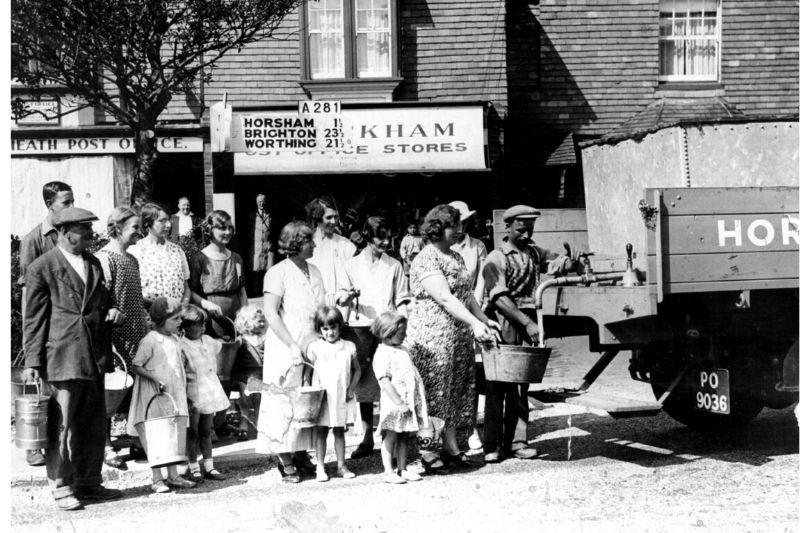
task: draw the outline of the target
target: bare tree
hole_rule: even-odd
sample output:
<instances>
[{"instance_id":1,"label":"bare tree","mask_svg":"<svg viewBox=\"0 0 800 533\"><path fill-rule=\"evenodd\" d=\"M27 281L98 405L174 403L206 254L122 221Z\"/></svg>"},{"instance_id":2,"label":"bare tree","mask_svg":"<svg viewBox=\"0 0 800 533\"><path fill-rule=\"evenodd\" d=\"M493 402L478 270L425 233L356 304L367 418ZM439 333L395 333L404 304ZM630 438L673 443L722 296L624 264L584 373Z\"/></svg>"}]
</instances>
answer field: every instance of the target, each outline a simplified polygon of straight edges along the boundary
<instances>
[{"instance_id":1,"label":"bare tree","mask_svg":"<svg viewBox=\"0 0 800 533\"><path fill-rule=\"evenodd\" d=\"M271 37L285 17L305 0L12 0L12 76L29 89L35 98L46 92L48 85L60 85L85 101L85 105L103 110L133 131L136 149L136 166L131 199L132 204L139 204L151 197L153 168L157 155L155 125L174 95L186 93L198 84L210 81L211 67L231 50L239 50L247 44ZM12 112L18 116L25 112L23 106L12 104Z\"/></svg>"}]
</instances>

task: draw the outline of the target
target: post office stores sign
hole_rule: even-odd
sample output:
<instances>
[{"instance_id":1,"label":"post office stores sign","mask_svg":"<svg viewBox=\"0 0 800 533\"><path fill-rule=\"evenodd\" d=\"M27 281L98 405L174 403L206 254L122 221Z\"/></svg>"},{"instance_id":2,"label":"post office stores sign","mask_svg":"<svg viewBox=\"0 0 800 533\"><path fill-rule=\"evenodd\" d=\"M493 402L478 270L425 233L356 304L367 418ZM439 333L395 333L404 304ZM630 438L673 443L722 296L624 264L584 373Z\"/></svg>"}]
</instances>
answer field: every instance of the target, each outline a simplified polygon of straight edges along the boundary
<instances>
[{"instance_id":1,"label":"post office stores sign","mask_svg":"<svg viewBox=\"0 0 800 533\"><path fill-rule=\"evenodd\" d=\"M231 151L235 152L234 161L235 173L239 175L260 174L439 171L460 170L485 170L487 166L484 145L484 112L481 106L445 106L397 108L345 109L338 113L300 113L296 111L245 113L234 112L231 117L230 136Z\"/></svg>"}]
</instances>

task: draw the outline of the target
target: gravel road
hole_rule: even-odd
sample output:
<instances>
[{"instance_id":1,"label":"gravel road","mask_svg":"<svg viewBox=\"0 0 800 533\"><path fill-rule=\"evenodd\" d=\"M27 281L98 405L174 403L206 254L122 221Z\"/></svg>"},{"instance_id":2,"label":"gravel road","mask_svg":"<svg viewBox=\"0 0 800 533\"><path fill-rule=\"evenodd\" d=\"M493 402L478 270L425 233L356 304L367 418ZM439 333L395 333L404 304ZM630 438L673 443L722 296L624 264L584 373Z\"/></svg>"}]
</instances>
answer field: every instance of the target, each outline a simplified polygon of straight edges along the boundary
<instances>
[{"instance_id":1,"label":"gravel road","mask_svg":"<svg viewBox=\"0 0 800 533\"><path fill-rule=\"evenodd\" d=\"M353 480L334 479L324 484L309 480L297 485L282 484L272 461L227 471L232 478L224 482L207 482L198 489L163 495L151 494L147 476L107 484L126 490L124 500L87 506L86 510L67 514L54 510L46 486L11 487L11 529L17 533L46 531L109 532L115 533L176 530L208 532L243 531L488 532L538 530L552 532L773 532L800 532L798 425L791 409L767 410L748 427L734 431L708 434L692 432L663 414L647 418L616 420L559 406L534 412L537 419L529 435L541 457L532 461L511 460L448 475L426 477L422 482L393 487L380 482L379 456L350 463L358 477ZM605 391L627 387L628 396L651 395L637 384L620 386L627 365L624 356L600 379L609 381Z\"/></svg>"}]
</instances>

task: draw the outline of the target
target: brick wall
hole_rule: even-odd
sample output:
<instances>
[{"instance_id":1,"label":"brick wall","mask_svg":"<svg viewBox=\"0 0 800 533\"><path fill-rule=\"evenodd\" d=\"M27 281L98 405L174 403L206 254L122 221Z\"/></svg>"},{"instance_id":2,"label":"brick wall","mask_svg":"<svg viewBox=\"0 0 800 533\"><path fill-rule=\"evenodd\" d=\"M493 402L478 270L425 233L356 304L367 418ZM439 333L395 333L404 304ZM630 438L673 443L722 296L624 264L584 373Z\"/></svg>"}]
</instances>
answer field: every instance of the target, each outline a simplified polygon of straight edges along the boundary
<instances>
[{"instance_id":1,"label":"brick wall","mask_svg":"<svg viewBox=\"0 0 800 533\"><path fill-rule=\"evenodd\" d=\"M721 68L721 77L727 99L747 114L781 114L798 113L798 2L794 0L749 1L741 0L727 0L723 2L722 17L723 45Z\"/></svg>"}]
</instances>

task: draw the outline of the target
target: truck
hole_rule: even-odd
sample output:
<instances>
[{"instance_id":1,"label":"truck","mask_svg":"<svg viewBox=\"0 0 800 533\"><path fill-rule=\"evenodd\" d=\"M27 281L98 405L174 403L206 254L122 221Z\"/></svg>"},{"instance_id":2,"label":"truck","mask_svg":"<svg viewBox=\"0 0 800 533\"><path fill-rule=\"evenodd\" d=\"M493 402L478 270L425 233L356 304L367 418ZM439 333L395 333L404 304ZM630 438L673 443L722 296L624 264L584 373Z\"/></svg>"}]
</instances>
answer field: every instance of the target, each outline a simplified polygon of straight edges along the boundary
<instances>
[{"instance_id":1,"label":"truck","mask_svg":"<svg viewBox=\"0 0 800 533\"><path fill-rule=\"evenodd\" d=\"M534 396L603 410L616 417L651 415L663 411L683 424L702 429L739 426L751 421L764 407L784 408L798 401L798 308L800 225L798 193L798 125L796 117L785 119L743 120L709 123L683 122L634 138L593 141L581 147L586 204L585 219L586 240L593 255L584 254L582 273L542 281L535 296L545 338L588 335L590 351L602 353L577 388L533 391ZM651 403L595 394L591 384L621 351L630 351L629 371L632 379L649 383L655 396Z\"/></svg>"}]
</instances>

